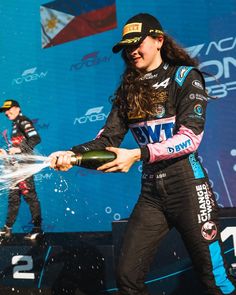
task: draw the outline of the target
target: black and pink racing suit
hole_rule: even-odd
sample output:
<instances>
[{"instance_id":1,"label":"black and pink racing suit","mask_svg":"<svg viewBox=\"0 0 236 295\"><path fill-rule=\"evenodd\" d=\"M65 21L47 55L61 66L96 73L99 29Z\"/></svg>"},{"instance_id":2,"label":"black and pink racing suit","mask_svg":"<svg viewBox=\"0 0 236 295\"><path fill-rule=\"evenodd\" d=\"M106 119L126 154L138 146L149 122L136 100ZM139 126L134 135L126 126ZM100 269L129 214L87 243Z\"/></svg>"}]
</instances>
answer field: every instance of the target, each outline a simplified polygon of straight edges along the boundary
<instances>
[{"instance_id":1,"label":"black and pink racing suit","mask_svg":"<svg viewBox=\"0 0 236 295\"><path fill-rule=\"evenodd\" d=\"M204 81L201 73L195 68L184 66L177 67L163 63L160 67L144 75L141 79L146 80L150 87L155 89L155 97L160 97L162 102L157 103L155 115L143 118L132 118L128 114L122 115L118 107L114 105L103 129L95 140L73 147L71 151L78 153L88 150L104 149L109 146L118 147L129 129L140 146L143 163L141 194L129 219L119 261L117 283L121 295L147 295L148 291L144 281L151 262L155 254L160 241L173 226L178 230L183 240L191 258L194 266L208 295L236 294L235 285L228 273L221 245L218 216L218 207L206 173L198 157L197 150L203 136L207 102Z\"/></svg>"}]
</instances>

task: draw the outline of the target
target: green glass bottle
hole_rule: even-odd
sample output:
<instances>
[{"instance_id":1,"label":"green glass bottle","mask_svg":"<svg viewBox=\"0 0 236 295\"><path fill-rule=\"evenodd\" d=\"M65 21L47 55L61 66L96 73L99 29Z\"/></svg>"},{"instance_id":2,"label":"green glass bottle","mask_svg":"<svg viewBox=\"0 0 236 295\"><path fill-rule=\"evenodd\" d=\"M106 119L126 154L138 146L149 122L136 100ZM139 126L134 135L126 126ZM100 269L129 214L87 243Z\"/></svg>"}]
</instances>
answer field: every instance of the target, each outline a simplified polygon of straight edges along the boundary
<instances>
[{"instance_id":1,"label":"green glass bottle","mask_svg":"<svg viewBox=\"0 0 236 295\"><path fill-rule=\"evenodd\" d=\"M116 154L113 152L105 150L95 150L93 151L88 151L81 153L77 155L74 155L70 158L72 158L71 164L74 166L78 166L89 169L96 169L100 166L104 164L112 161L116 158Z\"/></svg>"}]
</instances>

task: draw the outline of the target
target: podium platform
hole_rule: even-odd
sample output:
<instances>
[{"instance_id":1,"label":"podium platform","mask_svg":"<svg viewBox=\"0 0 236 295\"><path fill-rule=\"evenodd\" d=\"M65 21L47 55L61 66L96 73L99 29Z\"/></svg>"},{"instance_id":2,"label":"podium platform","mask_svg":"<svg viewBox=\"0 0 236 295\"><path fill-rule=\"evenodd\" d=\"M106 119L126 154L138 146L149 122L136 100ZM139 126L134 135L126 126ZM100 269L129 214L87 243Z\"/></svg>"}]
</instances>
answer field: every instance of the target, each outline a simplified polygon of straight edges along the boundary
<instances>
[{"instance_id":1,"label":"podium platform","mask_svg":"<svg viewBox=\"0 0 236 295\"><path fill-rule=\"evenodd\" d=\"M23 234L15 234L10 240L1 240L0 251L0 294L74 294L102 294L105 289L114 286L109 282L113 282L113 273L114 267L113 263L114 255L114 247L112 243L112 236L110 232L98 232L90 233L47 233L41 238L35 241L26 241Z\"/></svg>"},{"instance_id":2,"label":"podium platform","mask_svg":"<svg viewBox=\"0 0 236 295\"><path fill-rule=\"evenodd\" d=\"M59 295L64 294L87 295L113 294L117 291L115 280L115 268L121 245L124 231L127 224L127 219L112 222L112 232L50 233L46 233L41 239L34 241L24 241L24 234L14 234L10 240L1 239L0 244L0 295L14 294L32 295L37 294L52 294ZM148 274L146 282L151 294L177 295L182 294L201 295L201 287L194 271L187 252L177 231L173 229L162 242ZM221 232L226 258L233 276L236 272L236 253L235 249L236 237L236 209L222 209L220 218Z\"/></svg>"}]
</instances>

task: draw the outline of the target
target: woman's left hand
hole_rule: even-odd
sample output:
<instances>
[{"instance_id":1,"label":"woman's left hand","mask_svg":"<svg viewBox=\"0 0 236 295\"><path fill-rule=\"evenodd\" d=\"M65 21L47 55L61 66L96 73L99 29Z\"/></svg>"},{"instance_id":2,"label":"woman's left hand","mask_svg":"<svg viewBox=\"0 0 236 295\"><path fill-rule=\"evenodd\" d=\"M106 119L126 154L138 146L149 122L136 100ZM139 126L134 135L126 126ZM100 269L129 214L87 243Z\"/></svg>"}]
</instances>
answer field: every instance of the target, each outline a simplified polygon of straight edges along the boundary
<instances>
[{"instance_id":1,"label":"woman's left hand","mask_svg":"<svg viewBox=\"0 0 236 295\"><path fill-rule=\"evenodd\" d=\"M105 149L112 152L113 152L117 155L116 159L101 166L97 168L97 170L105 172L128 172L131 167L135 162L140 160L141 154L141 153L140 149L127 149L121 148L109 147Z\"/></svg>"}]
</instances>

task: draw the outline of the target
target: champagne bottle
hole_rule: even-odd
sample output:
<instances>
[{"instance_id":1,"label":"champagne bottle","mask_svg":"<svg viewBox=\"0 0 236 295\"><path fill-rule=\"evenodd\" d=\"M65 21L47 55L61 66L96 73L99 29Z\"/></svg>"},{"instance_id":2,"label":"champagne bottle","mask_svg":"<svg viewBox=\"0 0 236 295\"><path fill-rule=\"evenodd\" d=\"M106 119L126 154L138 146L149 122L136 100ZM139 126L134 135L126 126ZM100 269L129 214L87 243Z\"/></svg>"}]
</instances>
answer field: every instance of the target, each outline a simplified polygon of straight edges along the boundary
<instances>
[{"instance_id":1,"label":"champagne bottle","mask_svg":"<svg viewBox=\"0 0 236 295\"><path fill-rule=\"evenodd\" d=\"M105 150L95 150L91 151L87 151L76 155L72 155L71 157L72 159L71 164L74 166L78 166L89 169L96 169L100 166L104 164L112 161L116 158L116 154L113 152Z\"/></svg>"}]
</instances>

